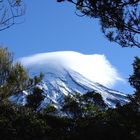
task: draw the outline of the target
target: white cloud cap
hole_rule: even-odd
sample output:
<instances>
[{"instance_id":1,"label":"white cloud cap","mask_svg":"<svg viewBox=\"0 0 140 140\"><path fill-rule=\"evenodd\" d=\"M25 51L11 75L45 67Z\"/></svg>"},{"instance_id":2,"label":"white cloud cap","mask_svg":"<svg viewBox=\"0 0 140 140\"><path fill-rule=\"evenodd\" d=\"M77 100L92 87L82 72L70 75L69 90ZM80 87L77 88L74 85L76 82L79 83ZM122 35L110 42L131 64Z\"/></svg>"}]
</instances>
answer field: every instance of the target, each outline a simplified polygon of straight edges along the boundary
<instances>
[{"instance_id":1,"label":"white cloud cap","mask_svg":"<svg viewBox=\"0 0 140 140\"><path fill-rule=\"evenodd\" d=\"M81 74L85 77L92 81L97 82L105 86L110 87L114 86L118 81L124 81L120 76L117 71L109 62L104 55L97 54L87 55L76 52L70 51L60 51L62 52L57 52L43 53L37 54L27 57L20 58L19 61L27 68L35 69L35 68L41 71L42 69L45 70L52 68L56 71L57 70L58 71L63 68L68 69L66 70L71 69Z\"/></svg>"}]
</instances>

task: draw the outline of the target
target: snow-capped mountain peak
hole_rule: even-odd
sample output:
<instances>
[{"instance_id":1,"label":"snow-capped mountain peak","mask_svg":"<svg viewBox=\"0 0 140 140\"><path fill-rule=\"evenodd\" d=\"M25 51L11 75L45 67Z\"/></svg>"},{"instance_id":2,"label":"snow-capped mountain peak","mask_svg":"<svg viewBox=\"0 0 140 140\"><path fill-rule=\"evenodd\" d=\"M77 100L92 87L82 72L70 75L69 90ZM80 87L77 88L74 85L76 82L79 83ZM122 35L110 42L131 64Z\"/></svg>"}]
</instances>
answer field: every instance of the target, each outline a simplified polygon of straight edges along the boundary
<instances>
[{"instance_id":1,"label":"snow-capped mountain peak","mask_svg":"<svg viewBox=\"0 0 140 140\"><path fill-rule=\"evenodd\" d=\"M92 91L99 93L103 98L103 99L108 106L113 107L119 102L123 104L128 102L127 96L126 95L122 93L105 87L105 85L113 85L109 83L111 82L114 83L118 80L122 80L118 75L117 71L113 68L113 67L106 59L103 55L86 55L75 52L57 52L53 53L45 53L32 56L20 59L20 61L25 67L29 69L31 74L39 74L39 72L44 72L45 76L41 83L40 82L37 86L43 90L43 94L45 95L45 98L40 107L42 108L46 106L51 103L52 104L59 108L65 96L72 95L78 93L83 94L89 92L94 92ZM17 96L14 96L10 97L10 100L17 103L25 105L26 101L26 97L28 93L28 91L24 91Z\"/></svg>"},{"instance_id":2,"label":"snow-capped mountain peak","mask_svg":"<svg viewBox=\"0 0 140 140\"><path fill-rule=\"evenodd\" d=\"M65 69L69 71L69 69L70 69L76 72L77 72L88 79L94 82L97 82L103 85L108 87L112 87L117 82L123 81L123 80L114 67L110 63L104 55L96 54L91 54L89 55L71 51L64 51L60 52L55 52L36 54L31 56L20 58L19 61L27 68L33 70L33 72L41 71L44 72L51 72L59 74L65 71L62 70Z\"/></svg>"}]
</instances>

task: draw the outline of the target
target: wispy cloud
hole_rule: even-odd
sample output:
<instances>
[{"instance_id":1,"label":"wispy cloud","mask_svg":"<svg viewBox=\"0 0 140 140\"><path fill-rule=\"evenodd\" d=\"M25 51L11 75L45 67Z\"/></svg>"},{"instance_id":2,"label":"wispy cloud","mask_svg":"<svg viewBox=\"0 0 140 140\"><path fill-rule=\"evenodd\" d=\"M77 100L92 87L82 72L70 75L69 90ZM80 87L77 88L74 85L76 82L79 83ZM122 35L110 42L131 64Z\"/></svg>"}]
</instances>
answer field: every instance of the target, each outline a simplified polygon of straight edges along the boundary
<instances>
[{"instance_id":1,"label":"wispy cloud","mask_svg":"<svg viewBox=\"0 0 140 140\"><path fill-rule=\"evenodd\" d=\"M22 64L27 68L31 68L35 70L35 69L42 70L42 69L45 70L52 69L50 70L58 71L58 73L61 68L69 69L69 68L81 74L85 77L95 82L97 82L105 86L109 87L113 87L116 83L120 81L124 81L121 77L117 71L110 63L104 55L97 54L87 55L76 52L70 51L63 51L61 52L56 52L46 53L36 54L31 56L25 57L19 59Z\"/></svg>"}]
</instances>

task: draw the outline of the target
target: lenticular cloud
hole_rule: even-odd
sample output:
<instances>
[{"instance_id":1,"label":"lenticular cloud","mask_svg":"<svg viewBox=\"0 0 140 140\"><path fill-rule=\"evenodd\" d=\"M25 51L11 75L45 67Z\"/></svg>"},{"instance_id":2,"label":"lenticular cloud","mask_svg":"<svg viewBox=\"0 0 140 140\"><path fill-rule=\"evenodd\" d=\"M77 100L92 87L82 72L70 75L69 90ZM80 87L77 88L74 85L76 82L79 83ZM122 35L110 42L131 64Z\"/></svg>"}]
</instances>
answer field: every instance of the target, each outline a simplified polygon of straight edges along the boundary
<instances>
[{"instance_id":1,"label":"lenticular cloud","mask_svg":"<svg viewBox=\"0 0 140 140\"><path fill-rule=\"evenodd\" d=\"M44 72L45 68L47 70L60 72L61 74L62 70L63 69L70 70L70 69L75 71L92 81L97 82L105 86L110 87L114 86L118 81L123 81L123 80L119 75L117 71L110 63L106 58L104 55L96 54L87 55L76 52L68 51L63 51L61 52L56 52L44 53L36 54L31 56L20 58L19 61L27 68L36 70L37 69L41 71L42 69Z\"/></svg>"}]
</instances>

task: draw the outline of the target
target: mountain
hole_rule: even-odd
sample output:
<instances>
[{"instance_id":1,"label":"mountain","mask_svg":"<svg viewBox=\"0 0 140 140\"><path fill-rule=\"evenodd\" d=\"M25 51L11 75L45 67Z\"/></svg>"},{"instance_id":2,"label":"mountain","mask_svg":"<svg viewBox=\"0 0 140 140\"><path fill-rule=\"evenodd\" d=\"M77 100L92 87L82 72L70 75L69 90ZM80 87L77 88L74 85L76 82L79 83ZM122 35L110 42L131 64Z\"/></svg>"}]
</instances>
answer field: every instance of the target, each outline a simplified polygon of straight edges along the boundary
<instances>
[{"instance_id":1,"label":"mountain","mask_svg":"<svg viewBox=\"0 0 140 140\"><path fill-rule=\"evenodd\" d=\"M58 75L58 73L50 72L45 73L46 76L45 77L42 82L36 86L43 90L43 94L45 95L45 98L41 105L41 108L45 107L48 104L54 104L57 108L61 107L61 104L63 100L64 96L66 96L77 93L83 94L85 93L94 91L100 94L105 102L109 107L115 107L115 105L119 102L122 104L124 104L128 102L127 96L124 94L120 92L113 90L110 89L98 83L93 82L74 71L70 70L68 71L64 69L63 72ZM23 104L23 106L26 102L26 96L29 94L28 91L22 91L24 92L18 94L18 95L12 96L11 95L10 100L19 104Z\"/></svg>"},{"instance_id":2,"label":"mountain","mask_svg":"<svg viewBox=\"0 0 140 140\"><path fill-rule=\"evenodd\" d=\"M94 77L94 75L92 79L87 76L86 73L82 73L79 67L75 67L75 70L72 64L76 62L76 65L79 65L80 61L80 60L84 62L85 58L82 60L81 54L73 52L58 52L56 53L49 53L37 55L21 59L20 60L24 66L30 70L30 74L33 75L37 75L42 71L45 75L44 79L37 86L41 89L43 90L43 95L44 93L45 97L44 101L42 101L40 108L43 108L47 106L47 104L54 104L57 108L61 108L61 104L65 96L72 95L76 93L84 94L85 93L94 91L100 94L105 102L109 107L115 107L115 106L119 101L122 105L128 102L127 95L124 94L118 91L113 90L108 88L100 83L93 81ZM29 93L30 90L26 91L24 91L15 96L11 96L9 99L13 102L24 105L26 104L26 97ZM110 73L114 73L113 69L109 63L110 62L106 63L107 60L105 60L105 64L102 63L109 71ZM95 72L99 69L94 63L92 63L93 67L96 71ZM96 58L98 57L93 57L99 62L96 64L100 65L101 62ZM95 76L98 75L100 76L104 74L101 73L95 73ZM86 66L86 63L85 66L80 68L83 68L82 72ZM78 62L76 59L78 55ZM90 55L90 59L92 59L93 61L93 59ZM101 60L101 58L105 59L103 57L99 57ZM68 60L68 56L70 57ZM74 57L75 61L73 59ZM105 76L102 77L105 78ZM105 81L105 79L102 80ZM117 73L116 76L117 78Z\"/></svg>"}]
</instances>

